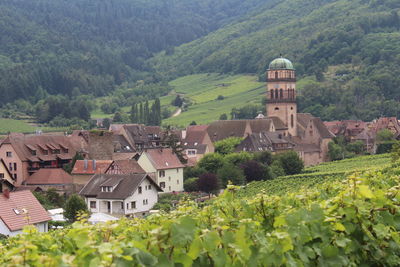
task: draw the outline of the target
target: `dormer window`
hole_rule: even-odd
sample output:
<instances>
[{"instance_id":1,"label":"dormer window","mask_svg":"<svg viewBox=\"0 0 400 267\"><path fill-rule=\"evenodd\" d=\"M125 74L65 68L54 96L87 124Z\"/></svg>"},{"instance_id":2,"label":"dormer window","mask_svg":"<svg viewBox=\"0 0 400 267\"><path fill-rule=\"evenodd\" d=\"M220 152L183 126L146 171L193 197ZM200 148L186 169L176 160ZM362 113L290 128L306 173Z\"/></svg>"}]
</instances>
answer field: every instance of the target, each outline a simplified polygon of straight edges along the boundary
<instances>
[{"instance_id":1,"label":"dormer window","mask_svg":"<svg viewBox=\"0 0 400 267\"><path fill-rule=\"evenodd\" d=\"M110 186L102 186L101 189L102 192L112 192L113 190L114 189Z\"/></svg>"},{"instance_id":2,"label":"dormer window","mask_svg":"<svg viewBox=\"0 0 400 267\"><path fill-rule=\"evenodd\" d=\"M48 155L48 150L43 150L43 154L46 155Z\"/></svg>"},{"instance_id":3,"label":"dormer window","mask_svg":"<svg viewBox=\"0 0 400 267\"><path fill-rule=\"evenodd\" d=\"M70 151L67 149L63 149L63 153L68 153Z\"/></svg>"}]
</instances>

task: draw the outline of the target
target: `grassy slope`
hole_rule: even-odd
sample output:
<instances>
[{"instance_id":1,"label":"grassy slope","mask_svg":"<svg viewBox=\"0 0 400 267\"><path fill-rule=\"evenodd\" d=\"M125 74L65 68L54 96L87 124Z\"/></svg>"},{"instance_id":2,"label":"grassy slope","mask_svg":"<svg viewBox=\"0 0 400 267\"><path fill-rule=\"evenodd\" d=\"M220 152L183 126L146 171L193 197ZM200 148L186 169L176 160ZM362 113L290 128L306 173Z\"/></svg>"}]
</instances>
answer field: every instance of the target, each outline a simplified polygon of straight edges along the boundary
<instances>
[{"instance_id":1,"label":"grassy slope","mask_svg":"<svg viewBox=\"0 0 400 267\"><path fill-rule=\"evenodd\" d=\"M322 184L334 180L341 180L354 173L359 173L374 169L380 169L388 166L391 162L390 154L381 154L383 155L362 156L354 158L331 162L323 163L314 167L310 167L305 169L304 173L295 175L280 177L273 180L253 182L248 184L242 189L240 191L239 195L243 197L254 196L255 194L263 192L267 194L282 195L299 190L301 188L311 188L319 184Z\"/></svg>"},{"instance_id":2,"label":"grassy slope","mask_svg":"<svg viewBox=\"0 0 400 267\"><path fill-rule=\"evenodd\" d=\"M198 124L203 123L207 123L218 119L221 114L225 113L229 116L232 108L236 107L240 107L250 103L259 104L265 89L265 84L257 81L257 77L248 75L236 75L234 76L214 74L200 74L185 76L169 83L174 87L174 92L180 94L184 94L185 98L189 99L194 103L187 109L189 110L176 117L164 120L162 124L169 125L185 126L194 120ZM174 97L170 95L161 99L161 105L169 105L171 101ZM215 100L220 95L224 96L224 100Z\"/></svg>"},{"instance_id":3,"label":"grassy slope","mask_svg":"<svg viewBox=\"0 0 400 267\"><path fill-rule=\"evenodd\" d=\"M43 127L39 127L32 124L25 120L19 120L0 118L0 134L6 134L9 132L13 132L32 133L36 131L36 130L49 131L60 131L64 130L61 128Z\"/></svg>"}]
</instances>

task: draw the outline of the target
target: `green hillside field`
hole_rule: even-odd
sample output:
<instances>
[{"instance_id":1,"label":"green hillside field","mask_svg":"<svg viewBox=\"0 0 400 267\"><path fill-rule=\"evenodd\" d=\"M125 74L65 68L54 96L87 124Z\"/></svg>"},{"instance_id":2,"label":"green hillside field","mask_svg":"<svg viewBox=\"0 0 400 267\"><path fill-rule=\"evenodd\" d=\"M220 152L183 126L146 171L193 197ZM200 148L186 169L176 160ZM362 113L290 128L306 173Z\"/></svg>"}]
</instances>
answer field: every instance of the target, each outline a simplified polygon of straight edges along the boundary
<instances>
[{"instance_id":1,"label":"green hillside field","mask_svg":"<svg viewBox=\"0 0 400 267\"><path fill-rule=\"evenodd\" d=\"M172 125L184 127L194 121L198 124L208 123L215 120L218 120L221 114L226 113L229 118L232 108L239 107L249 104L260 104L265 90L265 83L259 82L257 76L247 75L236 75L232 76L213 73L209 74L200 74L185 76L169 82L175 94L184 95L184 99L188 99L192 102L187 111L182 112L179 116L163 120L163 125ZM170 95L161 99L161 104L169 106L174 97ZM223 96L224 100L216 100L219 95Z\"/></svg>"},{"instance_id":2,"label":"green hillside field","mask_svg":"<svg viewBox=\"0 0 400 267\"><path fill-rule=\"evenodd\" d=\"M36 126L29 122L30 121L22 120L8 119L4 118L0 118L0 135L4 135L10 132L30 133L34 133L37 130L41 130L45 132L57 131L61 131L64 129L60 128L46 127L42 127Z\"/></svg>"}]
</instances>

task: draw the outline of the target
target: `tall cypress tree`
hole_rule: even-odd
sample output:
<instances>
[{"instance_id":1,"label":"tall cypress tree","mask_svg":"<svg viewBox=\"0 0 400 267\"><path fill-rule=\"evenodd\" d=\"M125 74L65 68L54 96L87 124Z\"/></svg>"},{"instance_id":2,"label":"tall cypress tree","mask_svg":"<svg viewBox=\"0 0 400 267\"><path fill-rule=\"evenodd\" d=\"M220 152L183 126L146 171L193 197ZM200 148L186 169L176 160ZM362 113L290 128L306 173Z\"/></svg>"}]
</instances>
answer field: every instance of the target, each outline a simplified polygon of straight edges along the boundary
<instances>
[{"instance_id":1,"label":"tall cypress tree","mask_svg":"<svg viewBox=\"0 0 400 267\"><path fill-rule=\"evenodd\" d=\"M146 101L144 107L144 122L143 122L145 125L149 124L150 114L149 105L148 101Z\"/></svg>"},{"instance_id":2,"label":"tall cypress tree","mask_svg":"<svg viewBox=\"0 0 400 267\"><path fill-rule=\"evenodd\" d=\"M139 106L139 118L138 123L144 123L144 117L143 106L142 101Z\"/></svg>"},{"instance_id":3,"label":"tall cypress tree","mask_svg":"<svg viewBox=\"0 0 400 267\"><path fill-rule=\"evenodd\" d=\"M155 101L154 106L155 106L154 111L155 109L154 114L155 112L154 117L155 117L154 122L155 125L161 125L161 106L159 98L158 97Z\"/></svg>"},{"instance_id":4,"label":"tall cypress tree","mask_svg":"<svg viewBox=\"0 0 400 267\"><path fill-rule=\"evenodd\" d=\"M132 123L137 123L138 118L137 109L137 105L136 103L132 105L130 113L130 119Z\"/></svg>"}]
</instances>

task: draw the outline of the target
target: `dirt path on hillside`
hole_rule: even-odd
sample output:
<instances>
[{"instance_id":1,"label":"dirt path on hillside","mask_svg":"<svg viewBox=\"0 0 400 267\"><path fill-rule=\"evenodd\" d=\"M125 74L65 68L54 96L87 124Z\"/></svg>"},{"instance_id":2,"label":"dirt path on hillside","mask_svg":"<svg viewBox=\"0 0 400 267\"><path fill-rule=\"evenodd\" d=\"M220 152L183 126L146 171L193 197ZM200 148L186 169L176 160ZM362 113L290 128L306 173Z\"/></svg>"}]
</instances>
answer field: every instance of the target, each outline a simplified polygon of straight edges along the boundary
<instances>
[{"instance_id":1,"label":"dirt path on hillside","mask_svg":"<svg viewBox=\"0 0 400 267\"><path fill-rule=\"evenodd\" d=\"M173 113L172 117L175 117L181 114L182 110L183 109L179 108Z\"/></svg>"}]
</instances>

